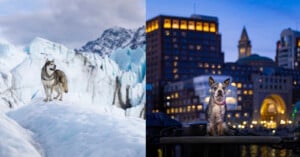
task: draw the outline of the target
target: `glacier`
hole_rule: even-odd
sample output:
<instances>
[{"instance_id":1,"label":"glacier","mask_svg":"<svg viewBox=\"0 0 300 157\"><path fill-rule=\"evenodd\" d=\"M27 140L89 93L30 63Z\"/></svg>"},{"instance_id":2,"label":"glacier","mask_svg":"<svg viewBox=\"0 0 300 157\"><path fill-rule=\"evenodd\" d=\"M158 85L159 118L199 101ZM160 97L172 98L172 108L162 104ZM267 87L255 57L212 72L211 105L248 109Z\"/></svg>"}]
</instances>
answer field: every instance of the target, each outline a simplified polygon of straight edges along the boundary
<instances>
[{"instance_id":1,"label":"glacier","mask_svg":"<svg viewBox=\"0 0 300 157\"><path fill-rule=\"evenodd\" d=\"M19 49L8 43L0 42L0 133L0 141L4 141L16 136L11 142L0 144L0 156L65 156L71 154L78 156L117 156L121 154L127 156L144 156L145 152L145 132L144 107L146 99L145 90L145 45L132 48L132 45L125 47L111 50L110 55L100 55L96 53L84 52L77 52L68 48L61 44L37 37L25 49ZM41 69L44 64L46 59L55 60L58 69L63 70L68 77L69 91L64 97L64 101L43 102L44 92L41 81ZM124 52L128 59L126 64L120 57ZM80 143L82 139L86 139L84 143ZM58 147L61 143L66 144ZM22 152L26 152L21 155L18 155ZM19 144L17 141L23 141ZM121 66L125 64L129 66Z\"/></svg>"}]
</instances>

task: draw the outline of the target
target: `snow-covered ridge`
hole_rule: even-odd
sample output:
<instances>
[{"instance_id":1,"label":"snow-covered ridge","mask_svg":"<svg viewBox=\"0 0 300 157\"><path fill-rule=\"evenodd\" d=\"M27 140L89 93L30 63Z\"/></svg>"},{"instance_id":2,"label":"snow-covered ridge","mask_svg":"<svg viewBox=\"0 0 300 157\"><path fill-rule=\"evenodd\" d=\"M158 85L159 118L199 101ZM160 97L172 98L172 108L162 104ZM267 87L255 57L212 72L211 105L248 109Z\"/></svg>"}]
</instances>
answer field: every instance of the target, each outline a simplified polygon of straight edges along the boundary
<instances>
[{"instance_id":1,"label":"snow-covered ridge","mask_svg":"<svg viewBox=\"0 0 300 157\"><path fill-rule=\"evenodd\" d=\"M82 48L74 50L77 52L92 52L97 53L101 55L110 55L114 50L128 47L132 49L135 49L139 47L143 47L146 43L145 38L145 26L143 26L136 29L128 29L117 27L111 28L106 30L102 33L101 37L97 38L96 40L87 42Z\"/></svg>"},{"instance_id":2,"label":"snow-covered ridge","mask_svg":"<svg viewBox=\"0 0 300 157\"><path fill-rule=\"evenodd\" d=\"M10 71L6 70L0 71L0 86L0 105L2 111L6 111L10 108L26 105L35 98L44 97L44 92L41 81L41 69L44 64L46 59L54 59L58 69L62 70L67 74L70 92L64 95L65 99L72 99L78 102L92 104L100 106L110 106L114 105L127 110L127 115L139 116L144 109L145 99L145 47L139 47L136 49L127 48L121 49L117 49L113 56L118 56L121 52L125 51L129 59L126 60L126 64L131 66L124 67L120 66L121 62L117 58L113 59L106 55L102 56L95 53L77 53L61 44L37 37L31 43L26 50L26 52L22 52L7 48L7 46L3 46L5 51L1 54L11 53L19 57L18 62L14 62L15 66L9 65ZM8 58L0 56L0 61ZM134 108L135 112L129 111ZM143 107L135 107L140 105ZM13 61L7 61L8 63Z\"/></svg>"}]
</instances>

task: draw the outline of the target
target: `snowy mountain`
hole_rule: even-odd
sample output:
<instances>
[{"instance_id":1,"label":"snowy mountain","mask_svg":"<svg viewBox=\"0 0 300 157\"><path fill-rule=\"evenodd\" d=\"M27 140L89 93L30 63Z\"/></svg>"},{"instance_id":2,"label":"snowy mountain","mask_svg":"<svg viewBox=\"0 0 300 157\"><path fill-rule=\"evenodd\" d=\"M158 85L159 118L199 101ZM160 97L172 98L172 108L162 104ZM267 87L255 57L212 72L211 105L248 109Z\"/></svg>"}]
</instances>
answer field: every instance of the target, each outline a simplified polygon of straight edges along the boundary
<instances>
[{"instance_id":1,"label":"snowy mountain","mask_svg":"<svg viewBox=\"0 0 300 157\"><path fill-rule=\"evenodd\" d=\"M11 157L17 156L24 157L30 157L47 156L51 157L62 156L86 156L90 157L99 156L131 156L135 157L144 156L145 152L145 145L144 141L145 135L144 107L145 103L145 44L139 45L141 40L136 37L111 51L110 56L106 55L99 55L98 53L78 52L68 48L61 44L37 37L23 50L19 50L9 43L0 43L0 141L7 141L5 142L0 142L0 156ZM45 63L46 59L54 60L57 68L65 72L68 79L69 92L64 95L63 101L43 102L45 95L41 80L41 69ZM131 34L131 36L138 35L140 32Z\"/></svg>"},{"instance_id":2,"label":"snowy mountain","mask_svg":"<svg viewBox=\"0 0 300 157\"><path fill-rule=\"evenodd\" d=\"M104 31L100 37L93 41L90 41L85 44L82 48L74 50L77 52L92 52L97 53L101 55L110 55L114 50L128 47L132 49L135 49L139 47L143 47L145 44L145 26L143 26L139 28L134 30L132 29L128 29L117 27L111 28Z\"/></svg>"}]
</instances>

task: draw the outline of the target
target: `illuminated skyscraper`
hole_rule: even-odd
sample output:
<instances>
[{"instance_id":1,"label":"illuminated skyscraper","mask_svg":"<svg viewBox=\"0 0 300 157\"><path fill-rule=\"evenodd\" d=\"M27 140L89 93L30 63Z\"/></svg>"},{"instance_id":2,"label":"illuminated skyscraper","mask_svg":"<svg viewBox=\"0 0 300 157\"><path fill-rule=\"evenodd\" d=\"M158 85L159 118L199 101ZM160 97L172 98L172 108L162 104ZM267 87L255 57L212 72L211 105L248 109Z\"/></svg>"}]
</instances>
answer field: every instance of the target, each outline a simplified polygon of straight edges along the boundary
<instances>
[{"instance_id":1,"label":"illuminated skyscraper","mask_svg":"<svg viewBox=\"0 0 300 157\"><path fill-rule=\"evenodd\" d=\"M224 62L224 55L221 51L221 36L218 30L218 18L210 16L194 15L187 17L167 16L161 15L147 21L146 26L146 38L147 46L146 50L147 62L147 111L149 112L153 111L164 110L163 99L163 87L168 84L176 81L180 81L192 78L204 74L221 74L220 70Z\"/></svg>"}]
</instances>

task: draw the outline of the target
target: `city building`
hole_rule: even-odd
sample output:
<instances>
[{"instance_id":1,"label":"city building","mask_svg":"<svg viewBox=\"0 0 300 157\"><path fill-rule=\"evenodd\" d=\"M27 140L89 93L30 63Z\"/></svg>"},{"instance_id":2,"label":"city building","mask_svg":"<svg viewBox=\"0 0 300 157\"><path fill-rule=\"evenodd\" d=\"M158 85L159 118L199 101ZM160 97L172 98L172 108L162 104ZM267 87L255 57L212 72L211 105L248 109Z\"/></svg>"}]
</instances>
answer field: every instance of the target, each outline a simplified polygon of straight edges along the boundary
<instances>
[{"instance_id":1,"label":"city building","mask_svg":"<svg viewBox=\"0 0 300 157\"><path fill-rule=\"evenodd\" d=\"M147 43L146 52L147 65L146 74L147 91L146 104L147 112L156 111L165 111L165 108L163 104L163 89L165 85L174 82L188 79L207 73L221 74L220 69L224 62L224 55L221 51L221 36L219 33L218 18L216 17L199 15L193 15L190 17L182 17L160 15L151 19L146 22L146 39Z\"/></svg>"},{"instance_id":2,"label":"city building","mask_svg":"<svg viewBox=\"0 0 300 157\"><path fill-rule=\"evenodd\" d=\"M289 29L285 30L281 33L281 40L277 42L276 56L275 63L272 59L255 54L251 54L251 42L244 27L242 31L241 38L238 43L239 58L236 62L224 63L224 55L221 49L221 36L218 30L218 19L215 17L195 15L188 18L184 17L168 16L161 15L147 21L146 31L147 47L146 53L147 57L147 103L146 101L147 112L163 112L167 114L172 118L184 123L197 122L205 119L205 110L207 105L209 93L208 76L216 77L220 81L227 77L231 78L228 96L226 102L229 107L226 116L228 124L240 128L253 126L258 124L268 128L275 128L281 125L292 124L296 114L294 110L296 104L300 99L300 71L297 70L298 64L298 53L300 59L300 38L298 38L298 32ZM290 64L291 56L293 63Z\"/></svg>"},{"instance_id":3,"label":"city building","mask_svg":"<svg viewBox=\"0 0 300 157\"><path fill-rule=\"evenodd\" d=\"M245 57L250 56L251 54L251 48L252 48L250 39L249 38L245 27L243 27L242 33L240 39L238 43L238 49L239 59Z\"/></svg>"},{"instance_id":4,"label":"city building","mask_svg":"<svg viewBox=\"0 0 300 157\"><path fill-rule=\"evenodd\" d=\"M287 68L291 69L295 69L300 70L300 32L298 31L293 30L290 28L283 30L280 35L280 39L276 44L276 55L275 59L279 67Z\"/></svg>"}]
</instances>

